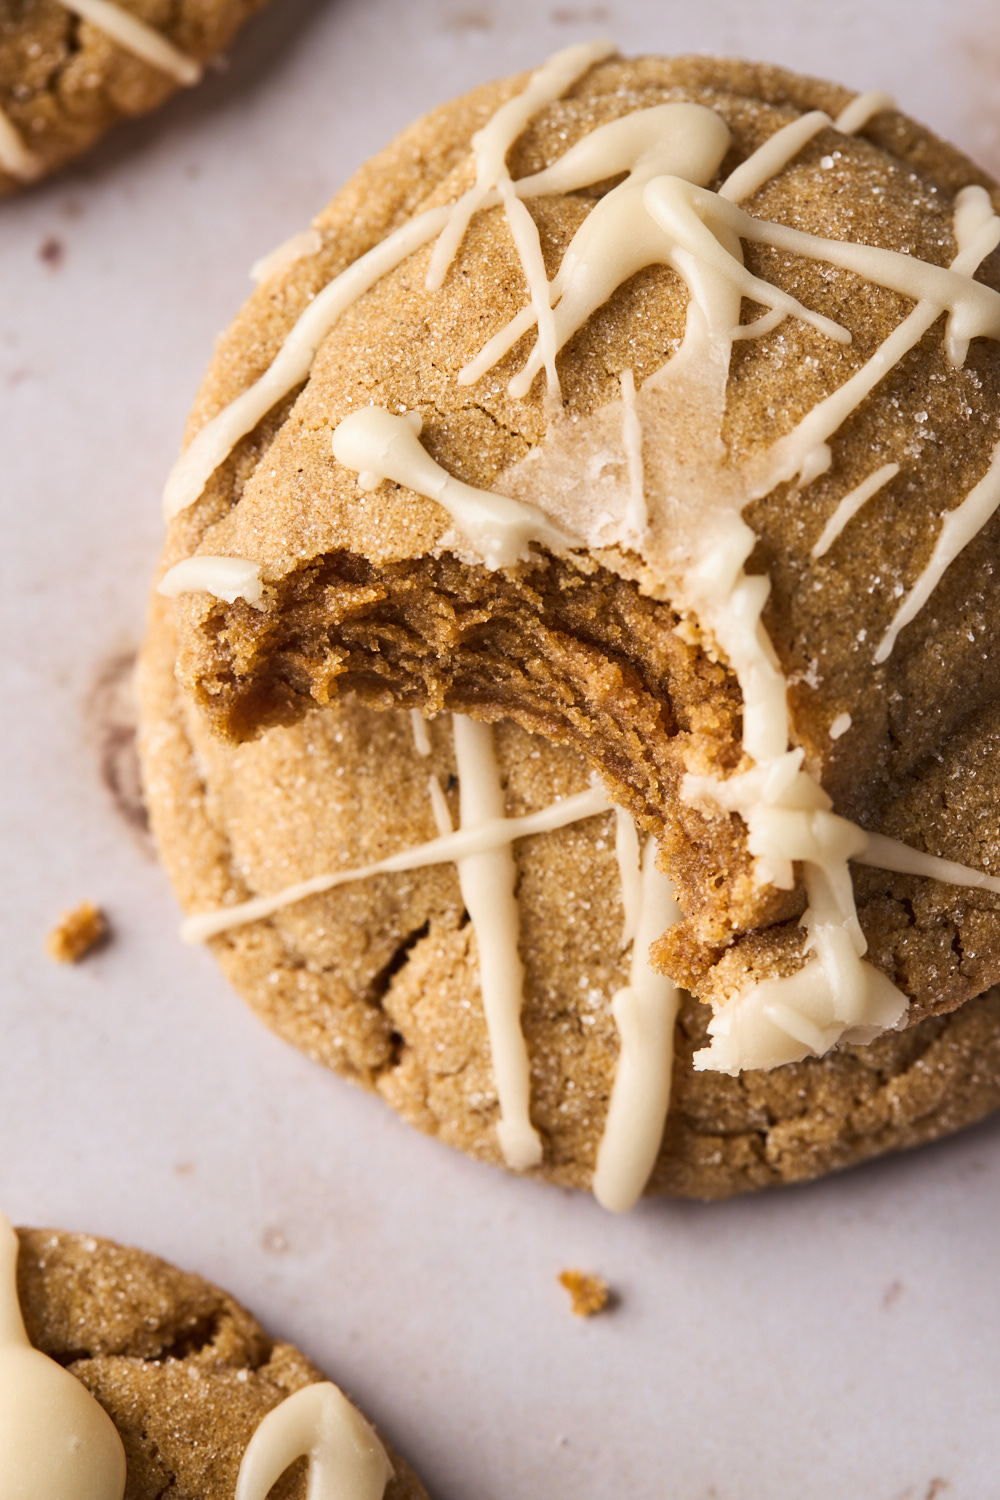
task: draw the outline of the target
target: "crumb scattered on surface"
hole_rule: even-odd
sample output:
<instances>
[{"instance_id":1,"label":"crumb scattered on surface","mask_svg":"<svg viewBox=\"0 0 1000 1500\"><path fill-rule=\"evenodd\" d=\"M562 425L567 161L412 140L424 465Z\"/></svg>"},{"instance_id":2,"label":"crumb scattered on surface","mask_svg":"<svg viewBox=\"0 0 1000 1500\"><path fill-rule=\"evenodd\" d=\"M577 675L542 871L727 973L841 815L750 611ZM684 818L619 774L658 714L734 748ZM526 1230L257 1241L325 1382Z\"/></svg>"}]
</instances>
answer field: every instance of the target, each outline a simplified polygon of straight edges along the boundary
<instances>
[{"instance_id":1,"label":"crumb scattered on surface","mask_svg":"<svg viewBox=\"0 0 1000 1500\"><path fill-rule=\"evenodd\" d=\"M606 1309L608 1305L610 1294L608 1285L603 1279L576 1269L569 1269L561 1272L558 1278L561 1285L567 1289L571 1297L571 1308L574 1315L582 1317L591 1317Z\"/></svg>"},{"instance_id":2,"label":"crumb scattered on surface","mask_svg":"<svg viewBox=\"0 0 1000 1500\"><path fill-rule=\"evenodd\" d=\"M64 913L58 924L49 934L46 940L46 951L53 960L60 963L76 963L108 937L110 929L104 913L93 902L84 901L71 911Z\"/></svg>"},{"instance_id":3,"label":"crumb scattered on surface","mask_svg":"<svg viewBox=\"0 0 1000 1500\"><path fill-rule=\"evenodd\" d=\"M63 262L65 255L65 247L63 242L55 236L50 236L43 242L39 248L38 254L43 263L56 270Z\"/></svg>"}]
</instances>

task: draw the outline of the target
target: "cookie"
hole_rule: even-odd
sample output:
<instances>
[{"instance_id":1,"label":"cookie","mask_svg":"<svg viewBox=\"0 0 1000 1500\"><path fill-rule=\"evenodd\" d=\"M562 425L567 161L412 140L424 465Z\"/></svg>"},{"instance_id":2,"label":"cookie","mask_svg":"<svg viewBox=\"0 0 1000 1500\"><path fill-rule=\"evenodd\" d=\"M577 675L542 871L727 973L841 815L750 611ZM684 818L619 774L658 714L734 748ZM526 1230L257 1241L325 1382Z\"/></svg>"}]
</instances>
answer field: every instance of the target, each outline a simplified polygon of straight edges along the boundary
<instances>
[{"instance_id":1,"label":"cookie","mask_svg":"<svg viewBox=\"0 0 1000 1500\"><path fill-rule=\"evenodd\" d=\"M59 1495L64 1500L151 1500L168 1492L178 1500L278 1500L297 1500L307 1494L307 1464L299 1462L273 1489L269 1488L298 1456L307 1457L343 1495L360 1500L426 1500L426 1492L405 1461L385 1449L369 1425L310 1361L290 1344L273 1341L235 1300L193 1273L184 1272L145 1252L65 1230L13 1229L0 1215L0 1428L4 1457L0 1495Z\"/></svg>"},{"instance_id":2,"label":"cookie","mask_svg":"<svg viewBox=\"0 0 1000 1500\"><path fill-rule=\"evenodd\" d=\"M668 896L627 815L609 808L578 751L529 734L510 720L489 727L444 715L430 722L398 711L374 711L350 697L236 747L215 736L175 682L175 639L167 605L158 600L140 671L141 747L148 808L163 860L189 919L187 936L209 941L226 975L270 1028L318 1061L379 1094L412 1125L473 1156L563 1186L594 1189L604 1206L624 1210L643 1192L712 1199L807 1178L946 1133L980 1117L1000 1103L1000 992L861 1046L738 1078L694 1069L710 1011L648 968L645 949ZM468 839L485 814L503 819L483 886L469 881ZM343 876L401 854L403 868L345 881Z\"/></svg>"},{"instance_id":3,"label":"cookie","mask_svg":"<svg viewBox=\"0 0 1000 1500\"><path fill-rule=\"evenodd\" d=\"M116 123L154 110L181 87L197 84L207 63L217 56L264 0L89 0L13 0L0 14L0 196L41 178L88 149Z\"/></svg>"},{"instance_id":4,"label":"cookie","mask_svg":"<svg viewBox=\"0 0 1000 1500\"><path fill-rule=\"evenodd\" d=\"M659 936L657 964L714 1008L701 1066L728 1071L775 1066L953 1009L1000 979L999 848L992 811L998 788L995 548L1000 540L1000 224L997 188L964 157L874 95L862 96L773 68L702 58L622 60L600 46L569 48L536 72L471 94L415 125L349 184L240 314L219 348L190 420L189 443L168 484L167 592L177 598L180 677L214 730L238 742L350 690L365 702L508 719L585 754L613 798L658 838L682 916Z\"/></svg>"}]
</instances>

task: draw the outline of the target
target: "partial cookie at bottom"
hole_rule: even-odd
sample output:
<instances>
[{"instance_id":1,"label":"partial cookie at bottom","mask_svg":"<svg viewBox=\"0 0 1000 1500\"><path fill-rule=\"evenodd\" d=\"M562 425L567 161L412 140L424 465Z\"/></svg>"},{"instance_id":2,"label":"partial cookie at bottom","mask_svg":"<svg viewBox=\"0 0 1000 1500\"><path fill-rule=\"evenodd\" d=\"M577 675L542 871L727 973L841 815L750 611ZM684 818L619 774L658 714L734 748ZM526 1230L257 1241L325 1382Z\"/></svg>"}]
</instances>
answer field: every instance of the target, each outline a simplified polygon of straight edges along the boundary
<instances>
[{"instance_id":1,"label":"partial cookie at bottom","mask_svg":"<svg viewBox=\"0 0 1000 1500\"><path fill-rule=\"evenodd\" d=\"M182 1271L150 1254L102 1239L57 1230L21 1229L17 1274L20 1307L31 1344L79 1378L111 1418L124 1444L128 1475L124 1500L232 1500L243 1452L264 1416L297 1390L325 1378L293 1345L272 1340L233 1298L193 1273ZM385 1500L427 1500L426 1491L405 1461L388 1449L395 1472L386 1489ZM272 1490L273 1500L305 1500L305 1465L294 1466Z\"/></svg>"}]
</instances>

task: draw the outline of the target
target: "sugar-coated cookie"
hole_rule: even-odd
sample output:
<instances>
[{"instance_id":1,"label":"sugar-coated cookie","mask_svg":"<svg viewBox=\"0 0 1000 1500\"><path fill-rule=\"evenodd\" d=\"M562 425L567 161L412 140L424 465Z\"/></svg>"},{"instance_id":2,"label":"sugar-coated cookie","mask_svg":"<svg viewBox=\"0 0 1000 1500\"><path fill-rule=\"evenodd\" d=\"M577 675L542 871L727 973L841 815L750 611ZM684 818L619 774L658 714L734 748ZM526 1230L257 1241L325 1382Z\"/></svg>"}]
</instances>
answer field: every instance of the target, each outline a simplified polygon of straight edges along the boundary
<instances>
[{"instance_id":1,"label":"sugar-coated cookie","mask_svg":"<svg viewBox=\"0 0 1000 1500\"><path fill-rule=\"evenodd\" d=\"M482 89L420 121L363 170L277 261L221 343L191 417L188 445L166 489L170 529L163 588L177 600L179 676L213 729L237 742L351 691L364 702L508 719L585 754L615 801L656 837L681 910L657 937L656 964L714 1009L699 1066L735 1073L820 1054L956 1007L1000 979L1000 865L995 553L1000 535L1000 196L979 169L875 95L861 95L772 68L701 58L623 60L599 45L566 49L534 73Z\"/></svg>"},{"instance_id":2,"label":"sugar-coated cookie","mask_svg":"<svg viewBox=\"0 0 1000 1500\"><path fill-rule=\"evenodd\" d=\"M191 1500L305 1500L307 1469L301 1461L271 1488L296 1457L317 1448L310 1461L339 1483L328 1491L349 1500L424 1500L427 1493L405 1461L386 1449L365 1420L307 1358L289 1344L272 1340L232 1297L192 1273L181 1271L151 1254L86 1235L46 1229L13 1229L0 1215L0 1497L34 1495L70 1500Z\"/></svg>"},{"instance_id":3,"label":"sugar-coated cookie","mask_svg":"<svg viewBox=\"0 0 1000 1500\"><path fill-rule=\"evenodd\" d=\"M89 148L113 125L156 108L179 88L197 83L205 66L226 47L240 27L265 0L14 0L0 8L0 196L38 179Z\"/></svg>"}]
</instances>

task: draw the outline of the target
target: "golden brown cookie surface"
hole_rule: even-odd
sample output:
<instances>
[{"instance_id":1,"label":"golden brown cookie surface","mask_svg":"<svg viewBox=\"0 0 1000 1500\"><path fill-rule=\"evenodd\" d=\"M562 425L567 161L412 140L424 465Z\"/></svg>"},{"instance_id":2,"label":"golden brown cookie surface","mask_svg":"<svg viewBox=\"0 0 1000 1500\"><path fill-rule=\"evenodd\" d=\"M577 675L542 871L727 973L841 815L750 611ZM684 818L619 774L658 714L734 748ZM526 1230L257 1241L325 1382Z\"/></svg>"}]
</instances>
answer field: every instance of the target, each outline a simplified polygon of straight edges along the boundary
<instances>
[{"instance_id":1,"label":"golden brown cookie surface","mask_svg":"<svg viewBox=\"0 0 1000 1500\"><path fill-rule=\"evenodd\" d=\"M128 1469L125 1500L153 1500L167 1493L179 1500L232 1500L243 1451L264 1416L292 1393L325 1377L290 1344L270 1340L251 1315L226 1294L193 1273L184 1272L147 1253L93 1237L56 1230L22 1229L19 1233L18 1292L27 1333L34 1346L71 1371L89 1389L114 1422L124 1445ZM405 1461L392 1454L396 1475L386 1489L386 1500L426 1500L426 1492ZM304 1465L298 1465L272 1491L283 1500L300 1500L306 1493Z\"/></svg>"},{"instance_id":2,"label":"golden brown cookie surface","mask_svg":"<svg viewBox=\"0 0 1000 1500\"><path fill-rule=\"evenodd\" d=\"M94 13L82 14L61 0L8 0L0 16L0 195L47 174L87 149L118 122L152 111L181 86L194 82L202 67L222 50L263 0L115 0L120 24ZM129 25L135 20L149 31L137 40ZM157 56L157 39L170 50ZM152 46L154 59L142 54Z\"/></svg>"},{"instance_id":3,"label":"golden brown cookie surface","mask_svg":"<svg viewBox=\"0 0 1000 1500\"><path fill-rule=\"evenodd\" d=\"M477 938L463 906L454 864L361 881L300 902L213 939L213 949L227 976L269 1026L315 1059L376 1091L411 1124L471 1155L499 1164L497 1092L479 982ZM185 910L198 913L277 891L328 870L360 865L436 836L428 780L436 775L454 814L458 810L455 765L447 718L428 724L431 754L418 755L408 714L370 711L351 699L236 748L212 736L175 684L170 619L161 603L145 649L141 685L144 776L152 824L167 868ZM993 993L874 1043L740 1079L692 1070L692 1057L705 1043L706 1007L686 1001L678 1018L671 1111L648 1191L709 1198L810 1178L880 1153L934 1138L980 1117L1000 1103L1000 996ZM620 1049L610 1001L629 973L621 942L623 910L613 816L607 814L516 843L521 956L527 973L522 1025L530 1056L531 1117L543 1140L544 1158L535 1174L562 1185L590 1187ZM583 758L507 723L495 730L509 816L537 810L588 785Z\"/></svg>"}]
</instances>

